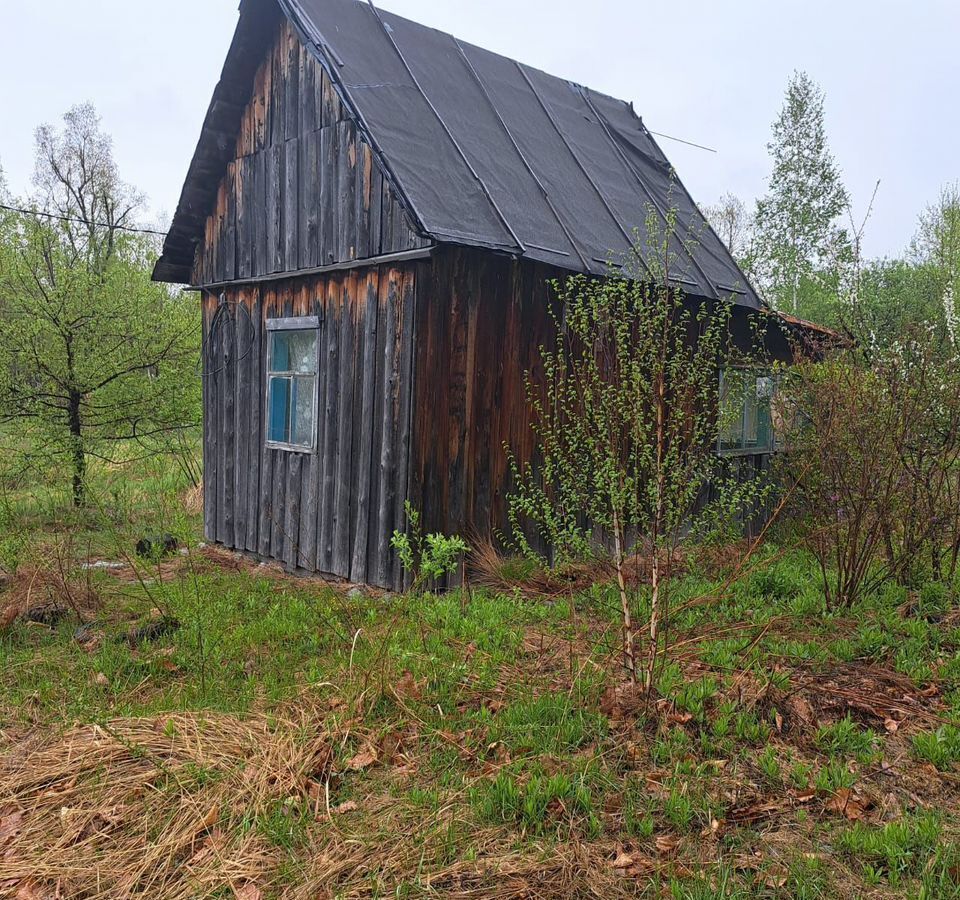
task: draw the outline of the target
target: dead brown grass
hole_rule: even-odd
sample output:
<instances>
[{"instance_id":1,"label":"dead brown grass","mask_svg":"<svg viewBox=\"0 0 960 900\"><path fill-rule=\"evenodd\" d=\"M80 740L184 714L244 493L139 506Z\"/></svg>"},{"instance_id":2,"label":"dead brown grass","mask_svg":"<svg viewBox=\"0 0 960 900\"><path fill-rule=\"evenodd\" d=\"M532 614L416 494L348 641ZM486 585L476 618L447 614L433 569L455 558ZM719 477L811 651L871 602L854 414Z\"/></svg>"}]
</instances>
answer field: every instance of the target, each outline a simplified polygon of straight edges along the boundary
<instances>
[{"instance_id":1,"label":"dead brown grass","mask_svg":"<svg viewBox=\"0 0 960 900\"><path fill-rule=\"evenodd\" d=\"M59 737L9 748L0 760L0 896L22 896L29 889L54 892L59 898L167 898L208 897L228 886L239 894L245 885L268 886L282 857L253 826L257 819L295 801L319 810L322 782L328 775L332 757L329 736L311 727L304 717L279 721L256 715L246 720L211 713L122 720L76 728Z\"/></svg>"},{"instance_id":2,"label":"dead brown grass","mask_svg":"<svg viewBox=\"0 0 960 900\"><path fill-rule=\"evenodd\" d=\"M188 514L198 515L203 512L203 488L202 484L198 484L184 490L181 496L181 501L184 509Z\"/></svg>"},{"instance_id":3,"label":"dead brown grass","mask_svg":"<svg viewBox=\"0 0 960 900\"><path fill-rule=\"evenodd\" d=\"M23 564L10 579L6 590L0 597L0 629L9 628L16 619L32 611L54 617L62 613L73 612L82 620L88 619L102 607L101 599L88 576L70 570L54 561Z\"/></svg>"},{"instance_id":4,"label":"dead brown grass","mask_svg":"<svg viewBox=\"0 0 960 900\"><path fill-rule=\"evenodd\" d=\"M472 578L475 583L494 590L510 592L517 591L532 599L548 599L588 590L593 584L613 582L617 575L612 559L603 556L553 569L532 565L504 555L490 541L474 541L471 546L469 565ZM650 554L637 553L625 558L624 565L627 585L647 584L651 581L652 559ZM664 556L661 561L664 567L669 567L673 575L679 575L686 571L687 561L683 551L677 550L669 560Z\"/></svg>"}]
</instances>

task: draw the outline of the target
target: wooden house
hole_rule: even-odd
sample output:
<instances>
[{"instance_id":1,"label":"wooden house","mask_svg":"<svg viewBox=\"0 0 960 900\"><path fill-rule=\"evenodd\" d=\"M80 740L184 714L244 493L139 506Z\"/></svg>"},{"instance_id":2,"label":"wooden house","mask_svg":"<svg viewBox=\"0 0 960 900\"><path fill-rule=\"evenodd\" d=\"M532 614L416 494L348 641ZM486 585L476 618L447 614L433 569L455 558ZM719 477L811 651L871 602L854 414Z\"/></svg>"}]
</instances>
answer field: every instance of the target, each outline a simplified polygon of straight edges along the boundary
<instances>
[{"instance_id":1,"label":"wooden house","mask_svg":"<svg viewBox=\"0 0 960 900\"><path fill-rule=\"evenodd\" d=\"M573 272L605 274L610 260L631 247L652 209L663 221L670 205L685 229L702 221L692 200L672 174L669 162L631 105L541 72L355 0L246 0L154 278L189 285L201 293L204 329L204 526L209 540L296 568L396 589L404 579L390 537L404 525L404 500L412 502L430 531L485 535L504 525L509 476L504 443L523 458L533 444L523 386L524 372L537 369L538 346L550 337L548 280ZM703 229L695 249L682 255L674 275L691 297L734 304L743 323L763 305L713 231ZM744 452L763 452L757 441L741 434Z\"/></svg>"}]
</instances>

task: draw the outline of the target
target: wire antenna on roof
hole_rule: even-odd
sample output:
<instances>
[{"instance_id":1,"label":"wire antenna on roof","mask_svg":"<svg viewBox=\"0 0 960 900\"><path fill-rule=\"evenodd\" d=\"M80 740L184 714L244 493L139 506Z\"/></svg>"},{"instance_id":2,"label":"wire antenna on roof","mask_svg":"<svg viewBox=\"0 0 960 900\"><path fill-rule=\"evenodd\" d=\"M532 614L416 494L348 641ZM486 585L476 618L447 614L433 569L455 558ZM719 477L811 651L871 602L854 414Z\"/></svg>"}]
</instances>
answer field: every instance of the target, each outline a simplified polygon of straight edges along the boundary
<instances>
[{"instance_id":1,"label":"wire antenna on roof","mask_svg":"<svg viewBox=\"0 0 960 900\"><path fill-rule=\"evenodd\" d=\"M718 150L697 143L648 129L650 133L659 137L687 145L699 149L716 154Z\"/></svg>"}]
</instances>

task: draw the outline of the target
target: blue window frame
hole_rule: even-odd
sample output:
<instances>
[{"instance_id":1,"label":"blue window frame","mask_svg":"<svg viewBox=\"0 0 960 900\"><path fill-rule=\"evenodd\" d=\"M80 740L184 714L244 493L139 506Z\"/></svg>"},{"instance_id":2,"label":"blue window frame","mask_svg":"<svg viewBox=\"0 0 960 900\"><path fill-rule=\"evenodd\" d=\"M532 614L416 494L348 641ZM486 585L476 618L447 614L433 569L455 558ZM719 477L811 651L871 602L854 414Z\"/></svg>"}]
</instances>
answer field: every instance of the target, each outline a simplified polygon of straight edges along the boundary
<instances>
[{"instance_id":1,"label":"blue window frame","mask_svg":"<svg viewBox=\"0 0 960 900\"><path fill-rule=\"evenodd\" d=\"M300 452L313 452L316 446L317 422L318 326L315 318L268 320L268 361L266 427L267 444L272 447Z\"/></svg>"}]
</instances>

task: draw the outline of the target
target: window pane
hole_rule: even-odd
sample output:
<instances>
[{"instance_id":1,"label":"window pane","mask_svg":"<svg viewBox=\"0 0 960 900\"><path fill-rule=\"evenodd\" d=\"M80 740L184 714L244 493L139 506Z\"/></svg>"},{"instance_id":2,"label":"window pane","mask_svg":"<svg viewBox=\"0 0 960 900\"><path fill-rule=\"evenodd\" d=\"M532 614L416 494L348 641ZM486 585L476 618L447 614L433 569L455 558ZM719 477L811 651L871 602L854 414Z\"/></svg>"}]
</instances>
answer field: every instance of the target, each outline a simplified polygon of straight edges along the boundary
<instances>
[{"instance_id":1,"label":"window pane","mask_svg":"<svg viewBox=\"0 0 960 900\"><path fill-rule=\"evenodd\" d=\"M759 448L766 450L773 450L774 438L772 423L772 404L775 393L775 382L773 378L765 376L756 378L756 386L758 402L757 409L757 443Z\"/></svg>"},{"instance_id":2,"label":"window pane","mask_svg":"<svg viewBox=\"0 0 960 900\"><path fill-rule=\"evenodd\" d=\"M292 436L291 443L297 446L309 448L313 447L315 430L314 425L314 409L315 377L297 377L294 382L294 396L292 404L293 415Z\"/></svg>"},{"instance_id":3,"label":"window pane","mask_svg":"<svg viewBox=\"0 0 960 900\"><path fill-rule=\"evenodd\" d=\"M271 376L269 384L268 441L282 443L289 443L290 425L290 409L291 379L287 377L275 377Z\"/></svg>"},{"instance_id":4,"label":"window pane","mask_svg":"<svg viewBox=\"0 0 960 900\"><path fill-rule=\"evenodd\" d=\"M292 372L308 374L315 374L317 363L316 354L317 332L314 328L309 330L285 331L271 332L272 347L271 358L271 371L280 372Z\"/></svg>"},{"instance_id":5,"label":"window pane","mask_svg":"<svg viewBox=\"0 0 960 900\"><path fill-rule=\"evenodd\" d=\"M743 444L743 402L744 386L742 373L735 370L728 370L721 373L720 406L720 446L722 450L731 450L740 449Z\"/></svg>"},{"instance_id":6,"label":"window pane","mask_svg":"<svg viewBox=\"0 0 960 900\"><path fill-rule=\"evenodd\" d=\"M759 426L758 401L755 379L749 379L744 392L744 448L755 449L758 444L758 430Z\"/></svg>"}]
</instances>

